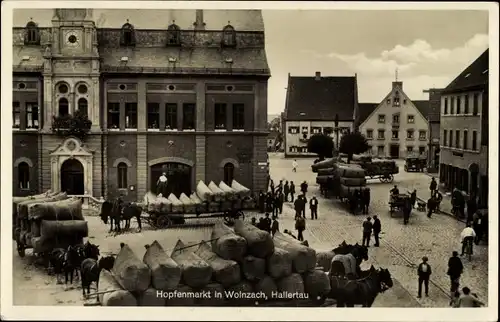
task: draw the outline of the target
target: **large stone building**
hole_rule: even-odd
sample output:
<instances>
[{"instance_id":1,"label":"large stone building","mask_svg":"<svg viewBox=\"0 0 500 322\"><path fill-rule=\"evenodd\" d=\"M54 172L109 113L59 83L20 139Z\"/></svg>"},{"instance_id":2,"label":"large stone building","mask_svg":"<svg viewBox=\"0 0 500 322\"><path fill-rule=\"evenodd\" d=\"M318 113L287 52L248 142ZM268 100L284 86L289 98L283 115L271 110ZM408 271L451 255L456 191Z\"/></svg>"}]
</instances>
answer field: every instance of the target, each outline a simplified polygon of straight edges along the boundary
<instances>
[{"instance_id":1,"label":"large stone building","mask_svg":"<svg viewBox=\"0 0 500 322\"><path fill-rule=\"evenodd\" d=\"M441 101L441 120L440 125L441 129L440 182L449 190L457 188L479 198L479 204L483 207L487 207L488 197L488 122L489 106L488 102L489 50L487 50L469 66L443 90Z\"/></svg>"},{"instance_id":2,"label":"large stone building","mask_svg":"<svg viewBox=\"0 0 500 322\"><path fill-rule=\"evenodd\" d=\"M284 149L286 157L307 157L317 155L307 152L307 143L310 137L315 134L323 133L332 136L335 148L343 134L353 131L356 125L358 103L357 82L357 76L347 77L323 77L319 71L313 77L296 77L289 74L284 115L283 113ZM338 128L335 128L335 120L336 116L338 120Z\"/></svg>"},{"instance_id":3,"label":"large stone building","mask_svg":"<svg viewBox=\"0 0 500 322\"><path fill-rule=\"evenodd\" d=\"M364 116L360 120L359 130L368 140L371 147L369 153L382 157L400 158L415 153L421 154L426 153L429 138L427 117L429 105L429 101L411 101L407 95L403 92L403 82L397 81L392 83L392 89L379 104L367 103L363 103L360 107L360 115Z\"/></svg>"},{"instance_id":4,"label":"large stone building","mask_svg":"<svg viewBox=\"0 0 500 322\"><path fill-rule=\"evenodd\" d=\"M14 195L24 195L47 190L66 191L70 194L112 197L123 193L129 201L141 199L148 190L155 190L156 181L163 171L168 173L170 190L175 193L191 193L199 180L216 182L236 180L254 190L263 190L266 184L267 102L267 84L270 74L266 57L263 19L260 10L165 10L165 17L171 17L163 29L137 29L126 17L133 19L136 11L123 9L123 22L114 28L96 28L92 9L55 9L53 19L42 27L33 21L13 29L13 131ZM63 137L53 132L53 120L72 116L77 110L88 116L93 125L83 142L75 137Z\"/></svg>"}]
</instances>

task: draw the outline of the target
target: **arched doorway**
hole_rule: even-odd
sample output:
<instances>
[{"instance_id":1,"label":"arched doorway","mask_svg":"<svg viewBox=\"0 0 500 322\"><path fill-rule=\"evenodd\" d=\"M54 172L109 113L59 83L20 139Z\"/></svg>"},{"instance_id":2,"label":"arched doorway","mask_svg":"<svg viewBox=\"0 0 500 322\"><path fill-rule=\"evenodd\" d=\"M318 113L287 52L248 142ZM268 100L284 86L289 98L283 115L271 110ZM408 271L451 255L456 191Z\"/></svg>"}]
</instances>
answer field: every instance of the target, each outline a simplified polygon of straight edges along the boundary
<instances>
[{"instance_id":1,"label":"arched doorway","mask_svg":"<svg viewBox=\"0 0 500 322\"><path fill-rule=\"evenodd\" d=\"M83 166L79 160L73 159L68 159L62 164L61 169L61 191L65 192L69 195L84 195L84 171Z\"/></svg>"},{"instance_id":2,"label":"arched doorway","mask_svg":"<svg viewBox=\"0 0 500 322\"><path fill-rule=\"evenodd\" d=\"M167 189L168 194L172 193L178 197L179 197L182 192L189 196L192 192L192 167L188 165L180 163L174 162L165 162L167 163L162 163L151 166L151 177L150 187L152 192L157 193L157 182L162 173L166 174L168 180Z\"/></svg>"}]
</instances>

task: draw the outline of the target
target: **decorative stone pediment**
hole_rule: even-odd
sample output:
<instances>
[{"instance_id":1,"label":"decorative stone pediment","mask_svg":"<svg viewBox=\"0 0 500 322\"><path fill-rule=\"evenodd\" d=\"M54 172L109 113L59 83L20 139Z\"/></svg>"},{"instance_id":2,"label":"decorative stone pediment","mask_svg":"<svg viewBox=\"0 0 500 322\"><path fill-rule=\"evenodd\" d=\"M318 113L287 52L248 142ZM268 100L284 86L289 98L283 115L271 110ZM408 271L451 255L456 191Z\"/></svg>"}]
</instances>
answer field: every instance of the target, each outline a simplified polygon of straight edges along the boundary
<instances>
[{"instance_id":1,"label":"decorative stone pediment","mask_svg":"<svg viewBox=\"0 0 500 322\"><path fill-rule=\"evenodd\" d=\"M77 157L75 156L86 157L92 157L93 154L92 151L86 148L79 139L71 137L67 139L57 148L49 155L54 156L72 156Z\"/></svg>"}]
</instances>

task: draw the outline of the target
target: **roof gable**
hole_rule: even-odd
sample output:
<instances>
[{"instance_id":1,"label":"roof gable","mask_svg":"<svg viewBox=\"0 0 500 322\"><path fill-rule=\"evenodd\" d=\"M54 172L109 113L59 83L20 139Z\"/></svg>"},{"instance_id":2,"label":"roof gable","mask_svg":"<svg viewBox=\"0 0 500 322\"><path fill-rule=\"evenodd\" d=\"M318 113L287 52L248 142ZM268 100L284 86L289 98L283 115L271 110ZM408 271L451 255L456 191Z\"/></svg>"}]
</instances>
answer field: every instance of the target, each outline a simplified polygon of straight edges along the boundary
<instances>
[{"instance_id":1,"label":"roof gable","mask_svg":"<svg viewBox=\"0 0 500 322\"><path fill-rule=\"evenodd\" d=\"M455 91L460 91L465 90L478 86L483 86L488 84L489 71L489 49L485 50L478 58L456 77L444 90L444 92L449 93Z\"/></svg>"}]
</instances>

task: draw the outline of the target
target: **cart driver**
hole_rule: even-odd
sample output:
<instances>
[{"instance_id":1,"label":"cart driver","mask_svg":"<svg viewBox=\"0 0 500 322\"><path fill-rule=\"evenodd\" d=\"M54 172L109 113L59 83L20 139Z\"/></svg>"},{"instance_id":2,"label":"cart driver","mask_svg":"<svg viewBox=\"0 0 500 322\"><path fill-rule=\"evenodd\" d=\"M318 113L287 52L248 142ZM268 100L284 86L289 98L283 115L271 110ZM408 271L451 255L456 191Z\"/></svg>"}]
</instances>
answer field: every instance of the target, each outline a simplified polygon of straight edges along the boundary
<instances>
[{"instance_id":1,"label":"cart driver","mask_svg":"<svg viewBox=\"0 0 500 322\"><path fill-rule=\"evenodd\" d=\"M393 188L393 189L390 190L390 193L395 196L398 195L399 195L399 190L396 184Z\"/></svg>"}]
</instances>

